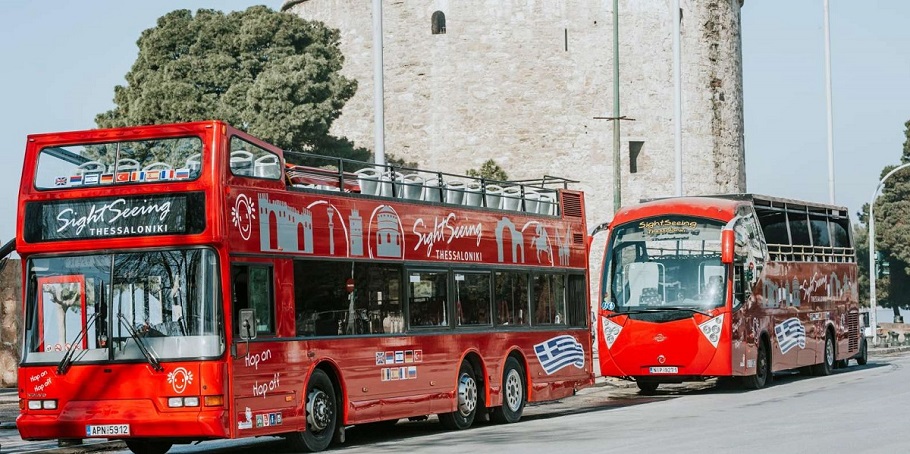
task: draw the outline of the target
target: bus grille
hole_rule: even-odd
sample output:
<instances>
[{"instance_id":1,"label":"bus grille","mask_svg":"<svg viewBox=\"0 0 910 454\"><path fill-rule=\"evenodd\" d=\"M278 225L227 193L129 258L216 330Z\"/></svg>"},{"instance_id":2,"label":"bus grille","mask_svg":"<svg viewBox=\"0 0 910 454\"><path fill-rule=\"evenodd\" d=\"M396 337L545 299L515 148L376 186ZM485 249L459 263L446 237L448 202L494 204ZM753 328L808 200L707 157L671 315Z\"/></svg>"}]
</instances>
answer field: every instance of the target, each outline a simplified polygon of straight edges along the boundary
<instances>
[{"instance_id":1,"label":"bus grille","mask_svg":"<svg viewBox=\"0 0 910 454\"><path fill-rule=\"evenodd\" d=\"M859 332L859 315L857 311L852 311L847 314L846 322L848 333L848 351L853 352L857 351L859 347L859 339L863 334Z\"/></svg>"},{"instance_id":2,"label":"bus grille","mask_svg":"<svg viewBox=\"0 0 910 454\"><path fill-rule=\"evenodd\" d=\"M581 198L579 194L575 193L563 192L562 194L563 210L564 217L582 217Z\"/></svg>"}]
</instances>

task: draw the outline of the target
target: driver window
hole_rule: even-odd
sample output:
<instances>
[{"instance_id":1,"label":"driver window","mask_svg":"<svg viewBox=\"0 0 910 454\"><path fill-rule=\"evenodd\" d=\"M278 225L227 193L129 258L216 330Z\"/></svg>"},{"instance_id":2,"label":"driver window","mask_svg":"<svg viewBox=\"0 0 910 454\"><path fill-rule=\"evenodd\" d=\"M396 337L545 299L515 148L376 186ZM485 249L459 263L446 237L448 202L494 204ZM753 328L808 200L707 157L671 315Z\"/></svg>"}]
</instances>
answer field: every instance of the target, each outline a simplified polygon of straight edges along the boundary
<instances>
[{"instance_id":1,"label":"driver window","mask_svg":"<svg viewBox=\"0 0 910 454\"><path fill-rule=\"evenodd\" d=\"M627 303L630 306L662 304L666 299L666 295L662 295L659 291L659 284L664 280L660 278L663 274L663 265L655 262L635 262L628 265L624 274L628 275L629 291Z\"/></svg>"}]
</instances>

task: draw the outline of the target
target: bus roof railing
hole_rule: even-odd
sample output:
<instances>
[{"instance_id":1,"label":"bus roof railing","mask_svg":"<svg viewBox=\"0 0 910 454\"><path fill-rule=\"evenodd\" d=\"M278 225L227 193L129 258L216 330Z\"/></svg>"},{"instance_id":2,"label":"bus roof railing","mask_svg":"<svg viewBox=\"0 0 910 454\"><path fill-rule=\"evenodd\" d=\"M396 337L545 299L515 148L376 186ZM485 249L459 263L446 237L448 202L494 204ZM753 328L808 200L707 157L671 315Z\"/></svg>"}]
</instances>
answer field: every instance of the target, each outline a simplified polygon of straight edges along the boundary
<instances>
[{"instance_id":1,"label":"bus roof railing","mask_svg":"<svg viewBox=\"0 0 910 454\"><path fill-rule=\"evenodd\" d=\"M646 198L640 199L641 203L659 200L667 200L687 197L704 198L717 198L731 200L746 201L750 202L754 205L766 209L786 211L797 210L815 212L818 210L824 210L829 214L843 216L847 216L847 207L839 206L824 203L804 201L800 200L769 196L751 193L733 193L731 194L715 194L697 195L677 197L662 197Z\"/></svg>"},{"instance_id":2,"label":"bus roof railing","mask_svg":"<svg viewBox=\"0 0 910 454\"><path fill-rule=\"evenodd\" d=\"M813 262L843 262L852 263L856 262L856 254L854 248L846 247L836 247L797 245L767 244L769 254L773 260L782 261Z\"/></svg>"},{"instance_id":3,"label":"bus roof railing","mask_svg":"<svg viewBox=\"0 0 910 454\"><path fill-rule=\"evenodd\" d=\"M546 175L541 178L517 180L500 180L428 170L396 164L379 165L345 158L333 157L285 150L285 172L287 184L293 188L348 192L371 196L387 197L426 202L500 209L547 215L560 215L558 191L578 181L565 178Z\"/></svg>"}]
</instances>

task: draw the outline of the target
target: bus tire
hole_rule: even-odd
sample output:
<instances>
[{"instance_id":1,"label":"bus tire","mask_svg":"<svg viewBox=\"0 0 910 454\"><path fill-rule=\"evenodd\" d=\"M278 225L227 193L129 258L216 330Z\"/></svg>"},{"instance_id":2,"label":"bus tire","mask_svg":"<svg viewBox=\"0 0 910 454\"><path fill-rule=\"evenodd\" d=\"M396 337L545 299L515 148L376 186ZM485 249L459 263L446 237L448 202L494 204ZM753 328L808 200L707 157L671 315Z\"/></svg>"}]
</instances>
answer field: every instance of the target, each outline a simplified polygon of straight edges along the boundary
<instances>
[{"instance_id":1,"label":"bus tire","mask_svg":"<svg viewBox=\"0 0 910 454\"><path fill-rule=\"evenodd\" d=\"M813 366L812 369L815 376L826 376L831 374L833 369L834 369L836 353L834 345L834 341L829 330L826 334L822 362Z\"/></svg>"},{"instance_id":2,"label":"bus tire","mask_svg":"<svg viewBox=\"0 0 910 454\"><path fill-rule=\"evenodd\" d=\"M172 444L167 442L147 439L127 439L125 442L128 449L135 454L165 454L172 446Z\"/></svg>"},{"instance_id":3,"label":"bus tire","mask_svg":"<svg viewBox=\"0 0 910 454\"><path fill-rule=\"evenodd\" d=\"M868 360L868 349L867 342L864 337L861 342L860 350L855 357L855 359L858 365L866 365Z\"/></svg>"},{"instance_id":4,"label":"bus tire","mask_svg":"<svg viewBox=\"0 0 910 454\"><path fill-rule=\"evenodd\" d=\"M476 377L473 368L467 361L463 361L460 367L457 383L456 398L457 396L457 406L455 412L439 414L440 423L447 429L452 430L464 430L469 428L473 422L476 414L479 400Z\"/></svg>"},{"instance_id":5,"label":"bus tire","mask_svg":"<svg viewBox=\"0 0 910 454\"><path fill-rule=\"evenodd\" d=\"M332 381L322 369L314 369L306 388L306 431L288 434L286 438L291 450L298 451L316 452L325 450L332 442L337 423L338 414L336 397Z\"/></svg>"},{"instance_id":6,"label":"bus tire","mask_svg":"<svg viewBox=\"0 0 910 454\"><path fill-rule=\"evenodd\" d=\"M659 386L659 382L637 380L636 383L640 391L640 394L645 395L655 395L656 391Z\"/></svg>"},{"instance_id":7,"label":"bus tire","mask_svg":"<svg viewBox=\"0 0 910 454\"><path fill-rule=\"evenodd\" d=\"M492 415L493 421L499 423L514 423L520 420L527 400L527 392L526 377L522 366L516 358L510 356L506 361L504 370L502 387L503 399L503 405L493 409Z\"/></svg>"},{"instance_id":8,"label":"bus tire","mask_svg":"<svg viewBox=\"0 0 910 454\"><path fill-rule=\"evenodd\" d=\"M756 358L756 373L750 376L744 377L744 384L747 389L760 389L766 386L770 380L772 374L768 348L767 343L764 339L760 339L759 346Z\"/></svg>"}]
</instances>

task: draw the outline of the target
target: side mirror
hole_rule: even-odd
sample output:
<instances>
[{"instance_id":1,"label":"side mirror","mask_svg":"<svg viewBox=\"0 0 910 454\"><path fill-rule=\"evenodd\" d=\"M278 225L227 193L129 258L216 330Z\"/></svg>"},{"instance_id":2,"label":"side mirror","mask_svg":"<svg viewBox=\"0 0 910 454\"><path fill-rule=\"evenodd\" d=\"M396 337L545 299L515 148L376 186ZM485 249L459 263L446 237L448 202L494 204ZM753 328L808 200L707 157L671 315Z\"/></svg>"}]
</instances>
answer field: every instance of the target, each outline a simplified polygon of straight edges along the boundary
<instances>
[{"instance_id":1,"label":"side mirror","mask_svg":"<svg viewBox=\"0 0 910 454\"><path fill-rule=\"evenodd\" d=\"M256 338L255 319L255 314L253 309L241 309L239 312L239 337L243 340L249 341Z\"/></svg>"},{"instance_id":2,"label":"side mirror","mask_svg":"<svg viewBox=\"0 0 910 454\"><path fill-rule=\"evenodd\" d=\"M724 229L721 233L721 262L724 264L732 264L734 260L734 252L735 240L734 231L730 229Z\"/></svg>"}]
</instances>

